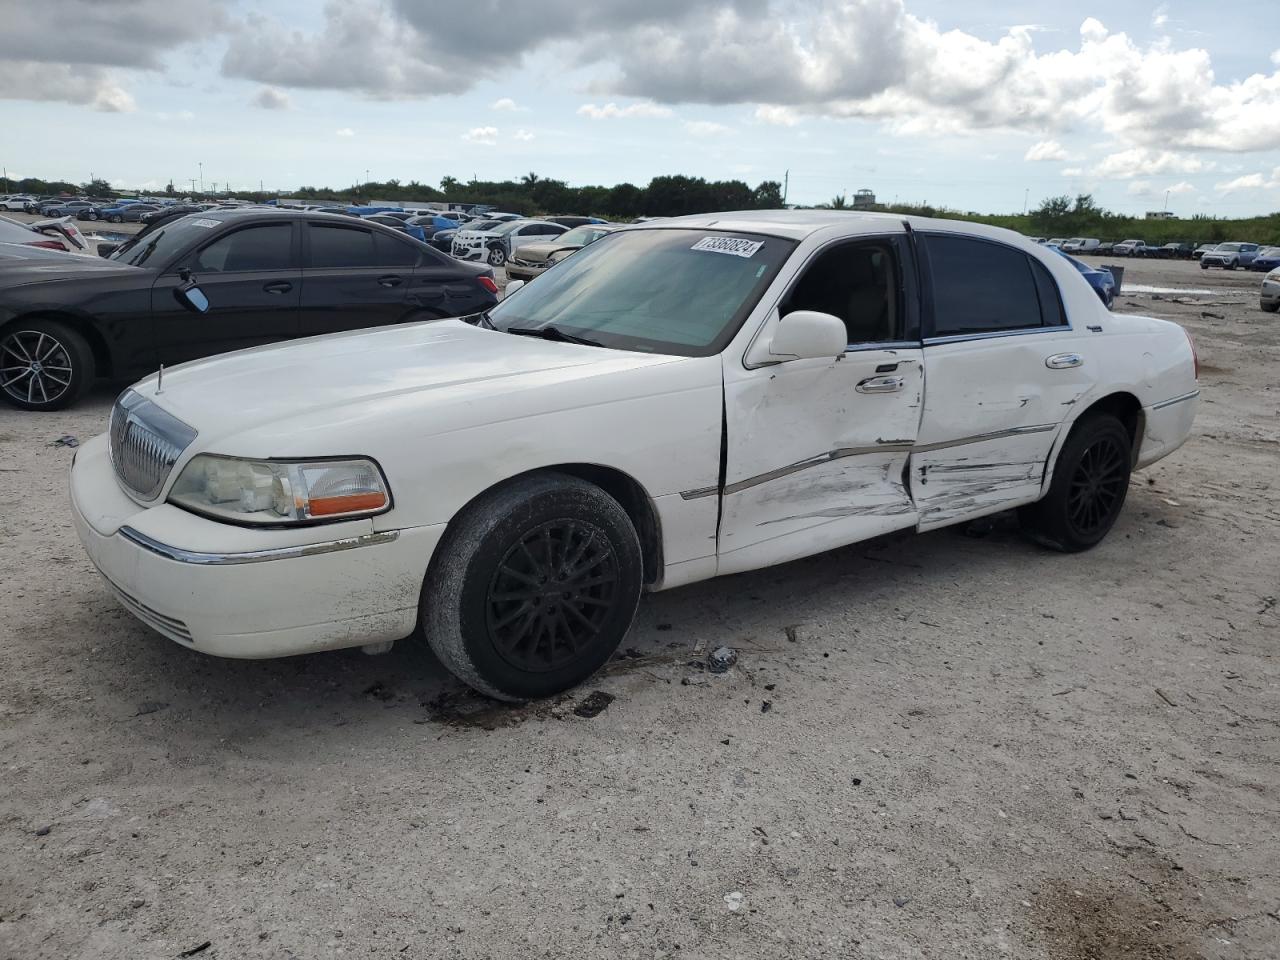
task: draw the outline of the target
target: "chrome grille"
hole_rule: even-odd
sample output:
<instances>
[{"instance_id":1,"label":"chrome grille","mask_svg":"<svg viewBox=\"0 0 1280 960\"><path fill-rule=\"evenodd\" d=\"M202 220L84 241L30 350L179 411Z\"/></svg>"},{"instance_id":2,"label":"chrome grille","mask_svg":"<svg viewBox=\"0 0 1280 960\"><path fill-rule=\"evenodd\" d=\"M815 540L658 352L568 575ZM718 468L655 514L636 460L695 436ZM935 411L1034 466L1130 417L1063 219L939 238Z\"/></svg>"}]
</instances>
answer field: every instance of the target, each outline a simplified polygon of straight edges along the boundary
<instances>
[{"instance_id":1,"label":"chrome grille","mask_svg":"<svg viewBox=\"0 0 1280 960\"><path fill-rule=\"evenodd\" d=\"M129 390L117 402L112 412L109 435L111 457L117 477L130 490L143 500L152 500L158 496L177 460L196 435L196 431L149 400Z\"/></svg>"}]
</instances>

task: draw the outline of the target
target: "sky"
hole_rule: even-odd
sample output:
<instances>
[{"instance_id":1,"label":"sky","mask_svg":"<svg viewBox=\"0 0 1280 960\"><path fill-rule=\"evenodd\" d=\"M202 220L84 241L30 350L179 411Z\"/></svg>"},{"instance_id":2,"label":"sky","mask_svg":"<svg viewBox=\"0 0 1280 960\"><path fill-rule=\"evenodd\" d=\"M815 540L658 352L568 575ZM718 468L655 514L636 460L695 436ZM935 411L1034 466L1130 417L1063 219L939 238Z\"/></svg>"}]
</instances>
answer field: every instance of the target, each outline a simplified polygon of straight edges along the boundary
<instances>
[{"instance_id":1,"label":"sky","mask_svg":"<svg viewBox=\"0 0 1280 960\"><path fill-rule=\"evenodd\" d=\"M646 183L657 174L786 181L788 203L815 204L867 187L882 201L919 202L981 212L1014 213L1056 194L1092 193L1104 207L1132 214L1167 208L1179 215L1247 216L1280 210L1280 29L1270 29L1259 12L1277 0L1248 3L941 0L347 0L327 3L283 0L6 0L0 50L0 163L7 174L82 182L97 176L120 186L159 190L168 182L234 190L346 185L372 180L515 179L529 172L582 184Z\"/></svg>"}]
</instances>

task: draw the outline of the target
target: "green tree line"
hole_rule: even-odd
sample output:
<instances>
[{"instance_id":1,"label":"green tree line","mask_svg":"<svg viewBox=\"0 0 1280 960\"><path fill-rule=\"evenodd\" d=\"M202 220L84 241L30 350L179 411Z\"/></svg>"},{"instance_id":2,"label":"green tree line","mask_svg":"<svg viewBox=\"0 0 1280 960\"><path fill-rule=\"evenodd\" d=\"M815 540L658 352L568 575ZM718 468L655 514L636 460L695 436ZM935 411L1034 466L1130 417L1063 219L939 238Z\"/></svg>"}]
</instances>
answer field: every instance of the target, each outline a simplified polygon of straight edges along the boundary
<instances>
[{"instance_id":1,"label":"green tree line","mask_svg":"<svg viewBox=\"0 0 1280 960\"><path fill-rule=\"evenodd\" d=\"M567 182L530 173L516 180L466 181L447 175L435 186L414 180L373 181L344 188L304 186L290 192L233 191L233 196L258 202L279 197L311 202L428 201L491 205L499 209L531 216L572 213L589 214L617 220L749 209L775 209L783 206L780 182L767 180L753 187L740 180L715 181L678 175L658 176L642 187L628 182L609 186L571 186ZM1149 244L1238 240L1280 245L1280 212L1250 218L1226 219L1202 215L1165 220L1149 220L1104 210L1091 195L1049 197L1028 214L987 214L922 204L876 205L880 211L974 221L1012 229L1026 235L1050 237L1095 237L1102 240L1142 239ZM137 196L139 191L116 191L101 179L82 184L27 178L0 183L0 191L40 194L87 193L96 196ZM169 196L190 196L190 191L169 183L163 193ZM843 195L819 206L841 210L849 205Z\"/></svg>"}]
</instances>

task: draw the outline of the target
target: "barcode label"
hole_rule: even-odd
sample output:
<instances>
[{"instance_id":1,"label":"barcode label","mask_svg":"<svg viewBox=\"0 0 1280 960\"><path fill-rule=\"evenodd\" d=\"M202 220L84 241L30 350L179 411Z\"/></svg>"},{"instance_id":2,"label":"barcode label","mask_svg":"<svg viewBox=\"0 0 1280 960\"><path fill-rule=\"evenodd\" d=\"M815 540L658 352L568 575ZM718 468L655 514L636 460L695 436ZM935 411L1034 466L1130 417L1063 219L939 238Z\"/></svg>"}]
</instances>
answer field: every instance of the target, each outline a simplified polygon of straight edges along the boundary
<instances>
[{"instance_id":1,"label":"barcode label","mask_svg":"<svg viewBox=\"0 0 1280 960\"><path fill-rule=\"evenodd\" d=\"M746 258L752 257L763 245L763 241L752 241L743 239L727 237L709 236L703 238L693 245L691 249L696 250L726 254Z\"/></svg>"}]
</instances>

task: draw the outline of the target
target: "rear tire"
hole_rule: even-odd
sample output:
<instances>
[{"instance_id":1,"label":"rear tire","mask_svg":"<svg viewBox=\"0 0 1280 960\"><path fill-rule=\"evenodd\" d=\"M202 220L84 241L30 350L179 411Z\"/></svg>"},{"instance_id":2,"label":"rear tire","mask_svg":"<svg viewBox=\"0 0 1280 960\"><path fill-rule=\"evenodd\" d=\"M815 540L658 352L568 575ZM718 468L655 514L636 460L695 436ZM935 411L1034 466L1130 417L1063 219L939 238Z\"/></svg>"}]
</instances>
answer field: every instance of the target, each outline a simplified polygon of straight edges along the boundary
<instances>
[{"instance_id":1,"label":"rear tire","mask_svg":"<svg viewBox=\"0 0 1280 960\"><path fill-rule=\"evenodd\" d=\"M1280 303L1260 303L1261 309L1265 312L1276 313L1280 308Z\"/></svg>"},{"instance_id":2,"label":"rear tire","mask_svg":"<svg viewBox=\"0 0 1280 960\"><path fill-rule=\"evenodd\" d=\"M1125 426L1111 414L1097 413L1086 417L1073 428L1058 458L1048 493L1038 502L1019 509L1019 519L1025 531L1042 544L1064 552L1078 552L1092 548L1106 536L1120 514L1126 497L1132 465L1132 442Z\"/></svg>"},{"instance_id":3,"label":"rear tire","mask_svg":"<svg viewBox=\"0 0 1280 960\"><path fill-rule=\"evenodd\" d=\"M421 621L430 647L452 674L481 693L500 700L518 701L549 696L579 684L605 664L631 627L642 586L642 559L638 536L625 510L600 488L569 475L546 472L486 493L451 523L434 556L422 590Z\"/></svg>"},{"instance_id":4,"label":"rear tire","mask_svg":"<svg viewBox=\"0 0 1280 960\"><path fill-rule=\"evenodd\" d=\"M92 350L82 335L60 321L37 319L14 322L0 332L0 396L13 406L30 411L49 411L63 409L78 401L93 383L96 371Z\"/></svg>"}]
</instances>

